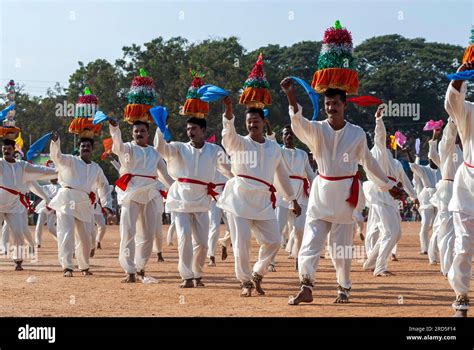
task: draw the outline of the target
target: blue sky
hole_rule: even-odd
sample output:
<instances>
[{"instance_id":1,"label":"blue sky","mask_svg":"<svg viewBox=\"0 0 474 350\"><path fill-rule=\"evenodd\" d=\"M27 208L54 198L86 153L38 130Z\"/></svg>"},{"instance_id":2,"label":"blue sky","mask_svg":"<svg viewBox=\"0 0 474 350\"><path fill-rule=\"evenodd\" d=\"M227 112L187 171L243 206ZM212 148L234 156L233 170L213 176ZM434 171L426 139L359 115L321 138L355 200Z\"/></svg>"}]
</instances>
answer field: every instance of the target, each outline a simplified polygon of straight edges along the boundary
<instances>
[{"instance_id":1,"label":"blue sky","mask_svg":"<svg viewBox=\"0 0 474 350\"><path fill-rule=\"evenodd\" d=\"M159 36L169 39L174 36L182 36L192 42L234 35L240 38L241 44L249 50L269 44L291 45L302 40L321 40L324 30L338 19L352 32L355 45L373 36L397 33L409 38L422 37L429 41L466 45L474 19L474 5L472 0L438 1L419 0L405 1L309 1L222 1L161 1L157 0L139 1L117 1L99 0L67 1L0 0L0 83L3 87L11 77L25 86L25 90L35 95L44 95L47 88L57 81L66 87L69 76L78 68L78 61L88 62L102 57L112 62L122 56L122 47L135 43L141 44Z\"/></svg>"}]
</instances>

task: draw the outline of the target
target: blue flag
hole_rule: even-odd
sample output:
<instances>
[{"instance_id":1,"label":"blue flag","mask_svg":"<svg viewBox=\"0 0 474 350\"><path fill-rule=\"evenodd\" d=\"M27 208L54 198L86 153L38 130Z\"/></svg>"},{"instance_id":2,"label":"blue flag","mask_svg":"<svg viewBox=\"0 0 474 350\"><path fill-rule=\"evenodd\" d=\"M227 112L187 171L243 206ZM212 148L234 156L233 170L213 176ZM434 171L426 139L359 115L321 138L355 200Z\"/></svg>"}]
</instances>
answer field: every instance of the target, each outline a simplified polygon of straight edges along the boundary
<instances>
[{"instance_id":1,"label":"blue flag","mask_svg":"<svg viewBox=\"0 0 474 350\"><path fill-rule=\"evenodd\" d=\"M312 86L302 79L294 76L291 76L292 79L302 86L310 98L313 108L313 115L312 120L316 120L319 110L319 101L318 103L319 95L314 91L315 90L311 87Z\"/></svg>"},{"instance_id":2,"label":"blue flag","mask_svg":"<svg viewBox=\"0 0 474 350\"><path fill-rule=\"evenodd\" d=\"M457 72L459 73L447 74L446 77L450 80L473 80L474 78L474 70L466 70L468 71Z\"/></svg>"},{"instance_id":3,"label":"blue flag","mask_svg":"<svg viewBox=\"0 0 474 350\"><path fill-rule=\"evenodd\" d=\"M44 149L46 145L49 141L51 138L52 134L51 132L44 135L39 139L32 144L28 151L26 155L26 159L29 161L31 160L41 153Z\"/></svg>"},{"instance_id":4,"label":"blue flag","mask_svg":"<svg viewBox=\"0 0 474 350\"><path fill-rule=\"evenodd\" d=\"M93 125L95 125L103 122L108 119L107 115L103 112L101 111L97 111L94 116L93 119Z\"/></svg>"},{"instance_id":5,"label":"blue flag","mask_svg":"<svg viewBox=\"0 0 474 350\"><path fill-rule=\"evenodd\" d=\"M200 88L199 88L197 92L200 97L201 100L205 102L214 102L224 97L229 95L229 92L221 88L214 85L208 84L209 85L204 85Z\"/></svg>"},{"instance_id":6,"label":"blue flag","mask_svg":"<svg viewBox=\"0 0 474 350\"><path fill-rule=\"evenodd\" d=\"M168 112L166 107L160 106L156 106L152 108L149 111L155 123L158 127L164 136L165 141L170 141L172 136L169 130L166 125L166 121L168 116Z\"/></svg>"}]
</instances>

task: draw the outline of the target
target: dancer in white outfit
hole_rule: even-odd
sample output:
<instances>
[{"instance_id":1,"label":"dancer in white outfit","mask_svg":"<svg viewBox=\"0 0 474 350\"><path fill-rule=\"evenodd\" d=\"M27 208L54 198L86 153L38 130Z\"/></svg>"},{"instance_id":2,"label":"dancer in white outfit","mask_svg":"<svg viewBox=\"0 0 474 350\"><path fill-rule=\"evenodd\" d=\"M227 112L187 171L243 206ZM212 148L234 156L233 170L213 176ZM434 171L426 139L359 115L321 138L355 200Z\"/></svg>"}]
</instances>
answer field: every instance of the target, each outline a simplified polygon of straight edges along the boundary
<instances>
[{"instance_id":1,"label":"dancer in white outfit","mask_svg":"<svg viewBox=\"0 0 474 350\"><path fill-rule=\"evenodd\" d=\"M301 106L297 104L295 89L291 78L285 78L280 84L287 96L292 128L296 136L310 148L318 165L319 174L312 183L302 244L298 257L301 288L297 296L289 300L289 305L297 305L302 302L311 302L314 278L328 233L332 259L335 266L338 285L338 296L334 302L341 303L348 302L352 283L350 277L352 254L352 243L355 227L355 219L361 212L365 203L362 192L359 188L358 164L362 164L369 178L383 191L390 190L392 195L397 196L401 193L394 181L388 179L368 149L365 132L359 127L347 122L344 117L346 105L346 92L341 90L329 89L325 92L325 109L328 119L321 121L310 121L303 117Z\"/></svg>"},{"instance_id":2,"label":"dancer in white outfit","mask_svg":"<svg viewBox=\"0 0 474 350\"><path fill-rule=\"evenodd\" d=\"M223 156L221 148L211 143L205 142L206 119L192 117L187 120L186 132L190 142L174 142L166 143L161 132L157 128L157 136L155 140L155 145L167 162L169 175L176 181L169 188L166 204L166 210L175 213L176 229L178 241L179 260L178 267L182 280L180 287L185 288L199 287L204 286L202 279L203 268L208 248L209 224L209 211L212 199L216 198L215 186L213 182L215 177L215 171L220 171L224 176L231 177L230 167Z\"/></svg>"},{"instance_id":3,"label":"dancer in white outfit","mask_svg":"<svg viewBox=\"0 0 474 350\"><path fill-rule=\"evenodd\" d=\"M366 199L370 204L371 213L370 218L375 221L368 222L368 226L377 227L378 238L370 251L367 252L367 259L364 265L364 269L369 270L374 270L374 276L389 276L393 274L388 270L388 263L390 255L401 236L401 220L398 203L389 193L380 191L375 183L371 181L366 181L363 185ZM376 122L374 144L371 153L386 175L393 181L401 184L412 200L417 204L416 193L400 162L394 158L390 149L390 138L388 138L383 120L383 106L379 106L376 115ZM373 233L367 232L367 241L373 241Z\"/></svg>"},{"instance_id":4,"label":"dancer in white outfit","mask_svg":"<svg viewBox=\"0 0 474 350\"><path fill-rule=\"evenodd\" d=\"M99 193L99 198L104 208L111 214L112 201L108 181L99 165L91 160L94 141L88 138L80 138L79 145L79 156L67 155L61 152L59 136L57 132L53 132L52 140L50 146L50 155L58 172L58 181L61 187L57 194L51 201L49 206L57 212L58 257L63 270L63 277L72 277L74 268L73 259L74 251L77 247L75 255L78 262L79 268L84 276L92 275L89 263L92 246L93 205L96 201L95 191ZM79 240L75 248L75 239Z\"/></svg>"},{"instance_id":5,"label":"dancer in white outfit","mask_svg":"<svg viewBox=\"0 0 474 350\"><path fill-rule=\"evenodd\" d=\"M453 186L453 194L448 209L453 212L453 218L455 233L455 254L453 262L448 274L448 279L456 294L456 300L453 304L457 316L466 316L469 305L468 293L472 274L472 260L474 252L474 103L465 101L465 96L467 89L466 83L458 80L450 84L447 91L445 101L445 109L457 126L458 131L463 147L463 156L464 164L460 166L455 175ZM466 62L457 71L474 70L474 62Z\"/></svg>"},{"instance_id":6,"label":"dancer in white outfit","mask_svg":"<svg viewBox=\"0 0 474 350\"><path fill-rule=\"evenodd\" d=\"M261 286L262 277L267 271L268 266L279 248L281 240L275 213L276 203L276 187L288 201L292 202L295 215L300 216L301 208L297 202L289 176L283 163L280 147L275 142L265 139L263 131L264 127L264 114L262 109L256 108L248 108L246 115L246 124L249 134L245 137L238 134L235 129L231 97L224 98L225 110L223 120L222 143L231 159L232 171L235 177L227 182L223 192L219 198L217 205L228 213L228 217L235 261L235 268L236 276L241 282L241 296L249 297L254 284L258 295L266 294ZM252 269L250 265L251 232L255 234L257 241L260 245L258 260Z\"/></svg>"}]
</instances>

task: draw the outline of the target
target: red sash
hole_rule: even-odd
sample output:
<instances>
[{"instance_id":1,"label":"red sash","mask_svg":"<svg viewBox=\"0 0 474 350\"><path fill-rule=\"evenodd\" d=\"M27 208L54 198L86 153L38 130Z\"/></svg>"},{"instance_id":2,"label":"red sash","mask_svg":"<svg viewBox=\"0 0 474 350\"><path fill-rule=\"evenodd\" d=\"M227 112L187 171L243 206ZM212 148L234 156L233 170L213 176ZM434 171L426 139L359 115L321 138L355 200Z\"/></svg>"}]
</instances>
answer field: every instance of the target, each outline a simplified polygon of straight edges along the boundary
<instances>
[{"instance_id":1,"label":"red sash","mask_svg":"<svg viewBox=\"0 0 474 350\"><path fill-rule=\"evenodd\" d=\"M207 194L211 196L215 201L217 201L216 196L219 194L213 189L215 189L217 185L211 182L209 182L209 183L198 180L187 178L178 178L178 182L187 183L197 184L200 185L207 186Z\"/></svg>"},{"instance_id":2,"label":"red sash","mask_svg":"<svg viewBox=\"0 0 474 350\"><path fill-rule=\"evenodd\" d=\"M290 178L293 179L297 179L303 181L304 191L304 193L306 197L309 197L309 192L310 184L307 178L295 175L291 175Z\"/></svg>"},{"instance_id":3,"label":"red sash","mask_svg":"<svg viewBox=\"0 0 474 350\"><path fill-rule=\"evenodd\" d=\"M96 203L96 196L94 192L90 192L89 191L88 196L90 200L92 205ZM75 189L69 186L63 186L66 188L71 189ZM80 189L79 191L81 191Z\"/></svg>"},{"instance_id":4,"label":"red sash","mask_svg":"<svg viewBox=\"0 0 474 350\"><path fill-rule=\"evenodd\" d=\"M350 195L346 200L351 206L356 207L357 207L359 192L359 172L356 172L356 174L351 176L332 177L328 177L321 174L319 174L320 177L326 180L331 181L336 181L353 178L351 179L353 179L350 190Z\"/></svg>"},{"instance_id":5,"label":"red sash","mask_svg":"<svg viewBox=\"0 0 474 350\"><path fill-rule=\"evenodd\" d=\"M474 168L474 165L472 165L466 162L464 162L465 165L470 168Z\"/></svg>"},{"instance_id":6,"label":"red sash","mask_svg":"<svg viewBox=\"0 0 474 350\"><path fill-rule=\"evenodd\" d=\"M26 195L18 191L8 188L1 186L0 185L0 189L2 189L14 195L18 195L20 199L21 204L30 212L31 210L30 204Z\"/></svg>"},{"instance_id":7,"label":"red sash","mask_svg":"<svg viewBox=\"0 0 474 350\"><path fill-rule=\"evenodd\" d=\"M133 174L128 173L123 175L115 182L115 183L117 187L119 187L122 191L126 191L127 188L129 183L133 177L141 177L153 179L156 179L156 176L152 176Z\"/></svg>"},{"instance_id":8,"label":"red sash","mask_svg":"<svg viewBox=\"0 0 474 350\"><path fill-rule=\"evenodd\" d=\"M248 175L243 175L239 174L237 176L254 180L264 184L269 187L269 191L271 192L271 196L272 208L275 209L276 207L276 197L275 193L276 191L275 187L271 184L265 181L258 178L253 177Z\"/></svg>"}]
</instances>

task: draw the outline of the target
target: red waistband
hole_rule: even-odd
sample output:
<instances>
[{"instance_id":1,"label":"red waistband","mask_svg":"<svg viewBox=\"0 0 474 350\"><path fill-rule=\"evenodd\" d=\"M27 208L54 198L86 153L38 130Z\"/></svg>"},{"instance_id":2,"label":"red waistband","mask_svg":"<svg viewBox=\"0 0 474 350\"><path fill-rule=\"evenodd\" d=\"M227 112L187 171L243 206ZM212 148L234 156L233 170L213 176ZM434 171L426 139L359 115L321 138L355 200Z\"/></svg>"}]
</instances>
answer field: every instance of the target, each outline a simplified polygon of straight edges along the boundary
<instances>
[{"instance_id":1,"label":"red waistband","mask_svg":"<svg viewBox=\"0 0 474 350\"><path fill-rule=\"evenodd\" d=\"M20 201L29 212L31 209L30 204L28 200L26 195L18 191L8 188L1 186L0 185L0 189L2 189L14 195L18 195L20 199Z\"/></svg>"},{"instance_id":2,"label":"red waistband","mask_svg":"<svg viewBox=\"0 0 474 350\"><path fill-rule=\"evenodd\" d=\"M474 165L472 165L466 162L463 163L468 167L473 168L474 168Z\"/></svg>"},{"instance_id":3,"label":"red waistband","mask_svg":"<svg viewBox=\"0 0 474 350\"><path fill-rule=\"evenodd\" d=\"M125 191L127 188L129 183L133 177L141 177L153 179L156 179L156 176L152 176L133 174L128 173L123 175L122 175L115 183L117 187L118 187L123 191Z\"/></svg>"},{"instance_id":4,"label":"red waistband","mask_svg":"<svg viewBox=\"0 0 474 350\"><path fill-rule=\"evenodd\" d=\"M167 199L167 196L168 192L163 190L159 190L160 193L165 200Z\"/></svg>"},{"instance_id":5,"label":"red waistband","mask_svg":"<svg viewBox=\"0 0 474 350\"><path fill-rule=\"evenodd\" d=\"M445 181L449 181L453 182L455 180L451 179L441 179Z\"/></svg>"},{"instance_id":6,"label":"red waistband","mask_svg":"<svg viewBox=\"0 0 474 350\"><path fill-rule=\"evenodd\" d=\"M306 197L309 197L309 193L310 185L309 180L305 177L300 176L296 175L291 175L290 178L293 179L297 179L303 181L303 183L304 193Z\"/></svg>"},{"instance_id":7,"label":"red waistband","mask_svg":"<svg viewBox=\"0 0 474 350\"><path fill-rule=\"evenodd\" d=\"M356 207L357 207L358 202L359 190L359 172L357 171L355 175L348 176L334 177L328 177L321 174L319 174L320 177L326 180L331 181L336 181L353 178L351 179L353 179L350 190L350 195L346 200L351 206Z\"/></svg>"},{"instance_id":8,"label":"red waistband","mask_svg":"<svg viewBox=\"0 0 474 350\"><path fill-rule=\"evenodd\" d=\"M88 193L84 191L82 191L88 194L90 200L92 205L96 203L96 196L94 192L90 192ZM64 188L73 189L75 188L73 188L69 186L64 186ZM81 191L83 190L78 190L80 191ZM79 189L76 189L77 190Z\"/></svg>"},{"instance_id":9,"label":"red waistband","mask_svg":"<svg viewBox=\"0 0 474 350\"><path fill-rule=\"evenodd\" d=\"M209 183L194 179L186 178L178 178L178 182L187 183L197 184L200 185L207 186L207 194L211 196L215 201L217 201L216 196L219 194L213 189L215 189L217 185L211 182L209 182Z\"/></svg>"},{"instance_id":10,"label":"red waistband","mask_svg":"<svg viewBox=\"0 0 474 350\"><path fill-rule=\"evenodd\" d=\"M269 183L264 180L248 175L246 175L238 174L237 176L244 178L250 179L264 184L269 187L269 191L271 192L271 197L272 208L275 209L276 207L276 196L275 194L276 190L274 186L274 185Z\"/></svg>"},{"instance_id":11,"label":"red waistband","mask_svg":"<svg viewBox=\"0 0 474 350\"><path fill-rule=\"evenodd\" d=\"M393 177L389 176L387 176L389 179L395 182L397 182L397 179Z\"/></svg>"}]
</instances>

